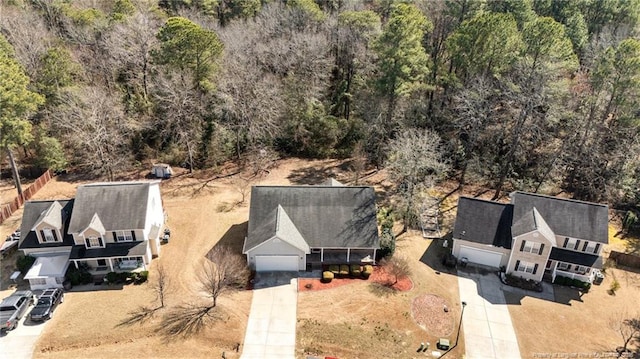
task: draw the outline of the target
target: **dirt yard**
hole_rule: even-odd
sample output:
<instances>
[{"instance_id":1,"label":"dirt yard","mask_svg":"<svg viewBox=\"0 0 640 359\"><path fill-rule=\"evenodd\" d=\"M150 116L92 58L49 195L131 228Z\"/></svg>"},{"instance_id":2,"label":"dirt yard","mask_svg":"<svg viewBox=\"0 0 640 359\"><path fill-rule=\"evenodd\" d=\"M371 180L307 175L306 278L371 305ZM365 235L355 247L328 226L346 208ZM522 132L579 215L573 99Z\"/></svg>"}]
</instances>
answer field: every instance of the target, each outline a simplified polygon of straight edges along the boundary
<instances>
[{"instance_id":1,"label":"dirt yard","mask_svg":"<svg viewBox=\"0 0 640 359\"><path fill-rule=\"evenodd\" d=\"M219 298L219 311L223 319L210 323L201 333L188 337L165 337L157 330L162 316L180 304L200 302L193 277L199 261L219 241L232 245L239 253L246 231L250 186L256 184L318 184L329 176L351 184L354 178L347 165L338 161L311 161L287 159L258 179L248 183L235 176L224 177L234 169L215 175L211 173L181 174L162 184L162 194L172 236L169 244L163 245L160 257L152 262L150 282L154 280L156 266L161 263L170 275L173 290L168 299L167 306L142 324L123 324L142 306L155 306L156 302L149 284L114 287L89 285L86 291L72 291L47 327L36 346L35 358L106 358L115 356L125 358L220 358L224 351L228 359L240 357L233 349L237 343L242 343L251 301L250 290ZM411 261L413 289L407 291L391 293L378 291L366 281L357 281L352 284L325 290L299 292L298 311L297 358L315 354L345 358L425 358L435 347L438 331L420 326L412 316L411 306L415 299L430 295L443 300L430 302L447 305L449 317L443 318L454 327L448 338L454 343L460 311L457 276L443 268L437 258L443 250L441 241L424 240L417 231L410 231L398 238L397 251ZM517 303L509 306L523 359L538 353L608 351L621 344L617 335L607 324L612 313L625 309L636 309L640 291L640 275L610 268L604 283L581 296L563 287L557 291L561 303L528 298L506 298ZM33 199L73 198L78 181L67 182L55 177ZM374 185L381 203L385 202L390 186L384 180L384 171L361 178L360 184ZM451 226L454 217L457 193L447 198L442 207L445 225ZM0 226L0 236L4 237L20 225L22 211L20 210ZM0 295L6 296L14 289L6 281L14 259L8 258L2 265L2 284ZM457 345L447 358L464 357L464 330ZM622 286L614 297L606 293L614 274ZM423 341L431 343L429 353L415 352ZM447 193L452 189L445 186L440 192ZM244 193L245 204L238 204ZM222 177L209 181L214 176Z\"/></svg>"}]
</instances>

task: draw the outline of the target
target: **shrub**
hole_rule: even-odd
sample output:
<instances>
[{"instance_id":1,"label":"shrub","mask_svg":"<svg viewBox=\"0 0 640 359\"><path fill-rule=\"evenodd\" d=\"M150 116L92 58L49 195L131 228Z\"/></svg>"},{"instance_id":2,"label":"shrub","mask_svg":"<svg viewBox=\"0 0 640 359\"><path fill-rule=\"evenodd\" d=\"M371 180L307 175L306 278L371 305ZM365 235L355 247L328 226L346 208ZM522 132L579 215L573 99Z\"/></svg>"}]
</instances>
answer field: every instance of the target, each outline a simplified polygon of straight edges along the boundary
<instances>
[{"instance_id":1,"label":"shrub","mask_svg":"<svg viewBox=\"0 0 640 359\"><path fill-rule=\"evenodd\" d=\"M620 283L616 280L618 279L614 279L614 280L611 284L609 289L610 293L615 294L616 291L620 289Z\"/></svg>"},{"instance_id":2,"label":"shrub","mask_svg":"<svg viewBox=\"0 0 640 359\"><path fill-rule=\"evenodd\" d=\"M346 265L340 265L340 270L339 272L340 276L345 277L347 277L349 274L349 266L345 264Z\"/></svg>"},{"instance_id":3,"label":"shrub","mask_svg":"<svg viewBox=\"0 0 640 359\"><path fill-rule=\"evenodd\" d=\"M140 271L138 277L138 284L146 282L148 279L149 272L147 271Z\"/></svg>"},{"instance_id":4,"label":"shrub","mask_svg":"<svg viewBox=\"0 0 640 359\"><path fill-rule=\"evenodd\" d=\"M350 267L350 271L352 276L356 277L360 277L361 275L361 269L360 265L354 264L353 263Z\"/></svg>"},{"instance_id":5,"label":"shrub","mask_svg":"<svg viewBox=\"0 0 640 359\"><path fill-rule=\"evenodd\" d=\"M339 265L329 265L329 271L333 273L335 275L339 273L340 269L339 270Z\"/></svg>"},{"instance_id":6,"label":"shrub","mask_svg":"<svg viewBox=\"0 0 640 359\"><path fill-rule=\"evenodd\" d=\"M363 278L368 279L373 272L373 266L371 265L365 265L362 271L362 274Z\"/></svg>"},{"instance_id":7,"label":"shrub","mask_svg":"<svg viewBox=\"0 0 640 359\"><path fill-rule=\"evenodd\" d=\"M35 262L36 258L28 255L26 256L19 256L16 260L16 265L18 269L18 270L24 274L30 269L34 262Z\"/></svg>"},{"instance_id":8,"label":"shrub","mask_svg":"<svg viewBox=\"0 0 640 359\"><path fill-rule=\"evenodd\" d=\"M119 277L118 273L114 272L108 272L105 277L108 283L111 284L115 283L117 282Z\"/></svg>"},{"instance_id":9,"label":"shrub","mask_svg":"<svg viewBox=\"0 0 640 359\"><path fill-rule=\"evenodd\" d=\"M332 281L334 277L334 273L330 271L324 271L322 275L322 280L320 280L324 283L328 283Z\"/></svg>"}]
</instances>

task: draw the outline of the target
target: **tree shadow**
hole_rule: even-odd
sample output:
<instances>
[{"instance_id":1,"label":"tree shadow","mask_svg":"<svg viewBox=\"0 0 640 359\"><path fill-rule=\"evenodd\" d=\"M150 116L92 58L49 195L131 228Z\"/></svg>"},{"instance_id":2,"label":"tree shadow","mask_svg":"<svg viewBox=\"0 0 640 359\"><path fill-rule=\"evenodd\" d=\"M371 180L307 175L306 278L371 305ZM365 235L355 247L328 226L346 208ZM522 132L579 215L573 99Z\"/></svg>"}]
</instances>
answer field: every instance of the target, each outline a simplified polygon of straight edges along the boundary
<instances>
[{"instance_id":1,"label":"tree shadow","mask_svg":"<svg viewBox=\"0 0 640 359\"><path fill-rule=\"evenodd\" d=\"M248 221L239 224L235 224L230 227L224 234L217 243L213 246L209 252L215 247L220 246L228 246L233 252L238 254L242 254L242 250L244 245L244 239L247 235L248 231Z\"/></svg>"},{"instance_id":2,"label":"tree shadow","mask_svg":"<svg viewBox=\"0 0 640 359\"><path fill-rule=\"evenodd\" d=\"M378 297L388 297L392 295L396 295L399 291L393 287L394 282L388 281L383 283L377 282L370 283L368 287L370 292Z\"/></svg>"},{"instance_id":3,"label":"tree shadow","mask_svg":"<svg viewBox=\"0 0 640 359\"><path fill-rule=\"evenodd\" d=\"M197 334L210 322L222 319L213 306L189 305L185 304L177 307L166 314L163 318L160 324L160 331L166 338L179 337L185 338Z\"/></svg>"},{"instance_id":4,"label":"tree shadow","mask_svg":"<svg viewBox=\"0 0 640 359\"><path fill-rule=\"evenodd\" d=\"M117 327L134 325L135 324L142 324L153 317L156 312L163 307L149 308L151 307L141 306L136 310L128 313L128 317L124 319L119 323L115 326Z\"/></svg>"},{"instance_id":5,"label":"tree shadow","mask_svg":"<svg viewBox=\"0 0 640 359\"><path fill-rule=\"evenodd\" d=\"M625 249L626 249L625 253L627 254L631 254L640 255L640 238L627 237L626 240Z\"/></svg>"},{"instance_id":6,"label":"tree shadow","mask_svg":"<svg viewBox=\"0 0 640 359\"><path fill-rule=\"evenodd\" d=\"M329 165L325 166L319 163L319 165L311 166L293 170L286 178L293 183L299 185L317 185L321 184L330 178L336 178L337 174L341 171L340 164L336 165Z\"/></svg>"}]
</instances>

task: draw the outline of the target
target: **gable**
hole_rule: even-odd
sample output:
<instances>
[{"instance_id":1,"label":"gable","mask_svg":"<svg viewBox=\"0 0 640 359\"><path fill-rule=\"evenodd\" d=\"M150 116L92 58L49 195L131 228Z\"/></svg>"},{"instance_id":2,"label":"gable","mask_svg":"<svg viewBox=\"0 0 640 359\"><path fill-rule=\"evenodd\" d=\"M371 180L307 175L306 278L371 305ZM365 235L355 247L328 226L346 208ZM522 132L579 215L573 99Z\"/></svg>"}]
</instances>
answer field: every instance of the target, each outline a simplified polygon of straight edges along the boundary
<instances>
[{"instance_id":1,"label":"gable","mask_svg":"<svg viewBox=\"0 0 640 359\"><path fill-rule=\"evenodd\" d=\"M523 217L516 219L511 229L512 235L514 238L519 236L536 230L544 236L552 245L557 246L557 243L555 234L548 225L542 216L535 207L531 211L526 213Z\"/></svg>"},{"instance_id":2,"label":"gable","mask_svg":"<svg viewBox=\"0 0 640 359\"><path fill-rule=\"evenodd\" d=\"M57 201L53 201L46 210L42 211L42 212L30 230L35 231L39 227L44 224L56 229L60 230L62 227L63 218L62 213L62 208L61 204Z\"/></svg>"},{"instance_id":3,"label":"gable","mask_svg":"<svg viewBox=\"0 0 640 359\"><path fill-rule=\"evenodd\" d=\"M608 207L605 205L553 197L522 192L515 192L511 194L511 202L514 207L514 218L518 219L523 217L535 207L553 232L557 235L581 239L603 243L608 243Z\"/></svg>"},{"instance_id":4,"label":"gable","mask_svg":"<svg viewBox=\"0 0 640 359\"><path fill-rule=\"evenodd\" d=\"M25 202L20 229L21 229L21 237L18 244L19 249L42 248L71 246L74 244L73 237L69 235L67 230L72 212L74 207L74 199L69 200L63 200L29 201ZM59 208L61 224L60 232L63 237L61 242L39 243L37 235L33 230L38 223L43 223L44 218L43 213L51 209L54 202L58 202L60 206Z\"/></svg>"},{"instance_id":5,"label":"gable","mask_svg":"<svg viewBox=\"0 0 640 359\"><path fill-rule=\"evenodd\" d=\"M379 241L376 216L375 193L372 187L286 186L253 186L252 191L250 209L248 234L245 243L245 251L274 236L276 231L276 217L280 206L291 223L310 248L379 248Z\"/></svg>"}]
</instances>

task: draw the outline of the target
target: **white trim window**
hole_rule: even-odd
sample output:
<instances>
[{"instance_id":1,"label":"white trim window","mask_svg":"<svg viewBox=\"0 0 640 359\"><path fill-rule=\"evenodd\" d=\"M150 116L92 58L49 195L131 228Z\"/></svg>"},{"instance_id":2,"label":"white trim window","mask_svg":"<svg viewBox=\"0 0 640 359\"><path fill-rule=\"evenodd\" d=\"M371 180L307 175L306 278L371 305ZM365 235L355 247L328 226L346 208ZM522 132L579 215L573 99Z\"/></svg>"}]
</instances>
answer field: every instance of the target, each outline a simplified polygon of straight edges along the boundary
<instances>
[{"instance_id":1,"label":"white trim window","mask_svg":"<svg viewBox=\"0 0 640 359\"><path fill-rule=\"evenodd\" d=\"M563 262L560 262L559 261L557 269L565 271L568 270L571 268L571 265Z\"/></svg>"},{"instance_id":2,"label":"white trim window","mask_svg":"<svg viewBox=\"0 0 640 359\"><path fill-rule=\"evenodd\" d=\"M538 264L518 260L516 263L515 268L514 268L516 271L523 272L531 274L536 274L538 268Z\"/></svg>"},{"instance_id":3,"label":"white trim window","mask_svg":"<svg viewBox=\"0 0 640 359\"><path fill-rule=\"evenodd\" d=\"M41 232L43 237L44 238L42 238L45 243L50 242L55 242L57 241L54 234L52 229L48 228L44 228Z\"/></svg>"},{"instance_id":4,"label":"white trim window","mask_svg":"<svg viewBox=\"0 0 640 359\"><path fill-rule=\"evenodd\" d=\"M131 231L114 231L114 236L115 242L130 242L134 241L134 238Z\"/></svg>"},{"instance_id":5,"label":"white trim window","mask_svg":"<svg viewBox=\"0 0 640 359\"><path fill-rule=\"evenodd\" d=\"M524 241L523 253L524 252L533 253L537 254L540 252L541 244L542 243L530 241Z\"/></svg>"},{"instance_id":6,"label":"white trim window","mask_svg":"<svg viewBox=\"0 0 640 359\"><path fill-rule=\"evenodd\" d=\"M101 248L105 246L101 237L91 236L85 238L85 244L86 248Z\"/></svg>"}]
</instances>

